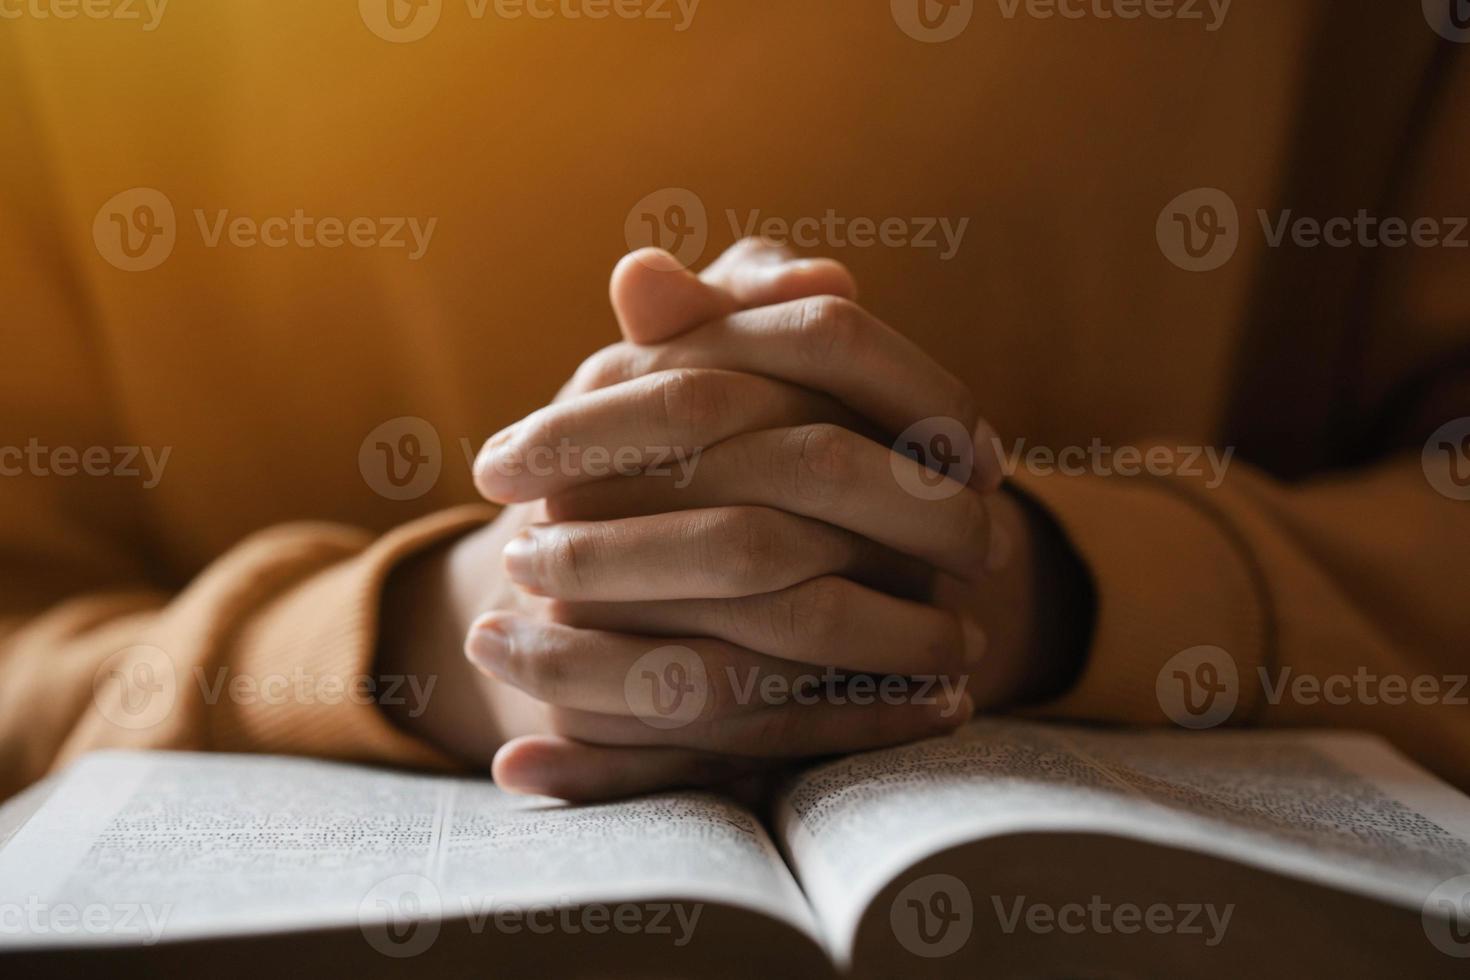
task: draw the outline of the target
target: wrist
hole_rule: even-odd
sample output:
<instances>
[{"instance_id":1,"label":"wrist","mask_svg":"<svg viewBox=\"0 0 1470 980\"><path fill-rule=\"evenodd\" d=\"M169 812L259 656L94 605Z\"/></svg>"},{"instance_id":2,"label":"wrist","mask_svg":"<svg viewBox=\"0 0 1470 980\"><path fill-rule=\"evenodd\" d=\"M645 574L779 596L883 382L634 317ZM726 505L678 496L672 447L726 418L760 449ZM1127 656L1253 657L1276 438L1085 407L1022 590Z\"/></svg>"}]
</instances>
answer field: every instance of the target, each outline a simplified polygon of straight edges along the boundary
<instances>
[{"instance_id":1,"label":"wrist","mask_svg":"<svg viewBox=\"0 0 1470 980\"><path fill-rule=\"evenodd\" d=\"M1091 637L1095 602L1090 575L1058 526L1045 511L1031 499L1007 486L988 499L996 558L992 571L974 585L977 618L984 626L988 636L987 668L980 677L984 702L1015 707L1047 701L1063 693L1074 684L1084 666Z\"/></svg>"},{"instance_id":2,"label":"wrist","mask_svg":"<svg viewBox=\"0 0 1470 980\"><path fill-rule=\"evenodd\" d=\"M1035 663L1018 694L1019 704L1035 704L1061 696L1075 684L1084 669L1094 627L1096 600L1092 576L1058 524L1043 507L1029 497L1008 488L1003 492L1013 504L1025 525L1030 554L1028 591L1032 597L1028 627L1030 649Z\"/></svg>"},{"instance_id":3,"label":"wrist","mask_svg":"<svg viewBox=\"0 0 1470 980\"><path fill-rule=\"evenodd\" d=\"M498 559L498 551L489 540L493 524L408 558L392 570L383 586L376 664L379 675L416 679L422 684L434 681L435 698L415 715L398 706L384 704L382 710L397 727L467 762L488 765L490 757L480 749L482 739L466 740L460 721L478 715L482 718L476 729L480 734L495 726L483 724L486 700L482 687L488 682L463 657L464 638L483 601L482 586L491 579L489 561Z\"/></svg>"}]
</instances>

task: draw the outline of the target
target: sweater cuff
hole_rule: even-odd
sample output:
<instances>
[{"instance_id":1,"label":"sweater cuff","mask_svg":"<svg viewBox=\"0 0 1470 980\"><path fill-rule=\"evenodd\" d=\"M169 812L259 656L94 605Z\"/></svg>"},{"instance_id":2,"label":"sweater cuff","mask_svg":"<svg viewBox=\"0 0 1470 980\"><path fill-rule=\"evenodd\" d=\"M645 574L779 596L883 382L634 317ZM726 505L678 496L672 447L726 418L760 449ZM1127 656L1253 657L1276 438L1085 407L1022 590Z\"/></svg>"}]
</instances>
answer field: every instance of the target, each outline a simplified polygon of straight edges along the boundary
<instances>
[{"instance_id":1,"label":"sweater cuff","mask_svg":"<svg viewBox=\"0 0 1470 980\"><path fill-rule=\"evenodd\" d=\"M428 516L390 532L353 557L300 583L253 617L241 632L228 675L253 687L252 697L234 698L223 692L216 710L210 746L217 750L292 754L440 769L458 767L449 757L391 724L380 707L391 698L427 700L430 693L400 677L379 677L375 665L382 588L391 570L404 559L482 526L496 514L496 508L468 506Z\"/></svg>"},{"instance_id":2,"label":"sweater cuff","mask_svg":"<svg viewBox=\"0 0 1470 980\"><path fill-rule=\"evenodd\" d=\"M1249 721L1259 701L1258 668L1268 663L1267 600L1252 562L1230 526L1209 504L1207 491L1165 479L1017 473L1014 484L1053 517L1092 577L1097 601L1094 631L1081 675L1068 693L1038 709L1041 714L1096 721L1136 724L1176 724L1189 729Z\"/></svg>"}]
</instances>

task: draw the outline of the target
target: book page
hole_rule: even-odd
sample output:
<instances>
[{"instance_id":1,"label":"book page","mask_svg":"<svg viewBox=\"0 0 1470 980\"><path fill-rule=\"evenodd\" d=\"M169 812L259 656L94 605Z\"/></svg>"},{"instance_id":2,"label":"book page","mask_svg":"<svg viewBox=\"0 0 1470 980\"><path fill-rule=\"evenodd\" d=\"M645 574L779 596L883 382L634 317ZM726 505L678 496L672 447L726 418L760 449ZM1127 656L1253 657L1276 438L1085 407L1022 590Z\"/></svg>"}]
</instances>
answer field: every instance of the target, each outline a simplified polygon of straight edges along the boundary
<instances>
[{"instance_id":1,"label":"book page","mask_svg":"<svg viewBox=\"0 0 1470 980\"><path fill-rule=\"evenodd\" d=\"M797 777L781 800L776 830L818 916L832 954L846 966L853 934L866 907L888 882L927 856L968 841L1014 833L1057 831L1108 834L1198 851L1417 909L1437 885L1470 869L1470 800L1419 770L1372 736L1267 732L1181 733L1112 732L983 719L948 737L830 762Z\"/></svg>"},{"instance_id":2,"label":"book page","mask_svg":"<svg viewBox=\"0 0 1470 980\"><path fill-rule=\"evenodd\" d=\"M626 919L656 916L675 942L696 928L702 901L751 908L816 936L807 904L768 836L752 813L710 794L673 793L606 805L577 807L504 793L487 781L404 773L296 758L153 752L108 752L87 756L65 774L51 796L0 852L0 947L98 942L147 944L172 939L316 928L398 925L401 919L468 918L471 928L494 929L536 910L544 917L578 902L629 903L658 898L681 900L677 908L611 908Z\"/></svg>"}]
</instances>

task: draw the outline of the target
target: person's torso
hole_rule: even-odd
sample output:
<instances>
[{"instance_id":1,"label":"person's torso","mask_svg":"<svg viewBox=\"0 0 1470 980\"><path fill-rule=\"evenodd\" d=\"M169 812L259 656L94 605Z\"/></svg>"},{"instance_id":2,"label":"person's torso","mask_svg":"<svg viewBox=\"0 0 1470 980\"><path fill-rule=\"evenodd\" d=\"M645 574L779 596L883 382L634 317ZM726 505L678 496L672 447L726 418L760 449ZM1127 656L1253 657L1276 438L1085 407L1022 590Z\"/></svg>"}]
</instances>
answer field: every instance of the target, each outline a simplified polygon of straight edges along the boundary
<instances>
[{"instance_id":1,"label":"person's torso","mask_svg":"<svg viewBox=\"0 0 1470 980\"><path fill-rule=\"evenodd\" d=\"M554 17L504 16L522 5L445 0L420 7L398 0L306 4L261 2L166 6L155 30L117 19L0 24L17 30L49 230L87 300L78 306L121 440L171 449L166 478L142 498L160 521L161 554L186 574L251 530L284 520L321 517L382 529L439 506L472 499L467 462L483 438L547 401L583 357L617 337L606 302L606 276L623 251L650 238L705 263L746 232L793 237L804 252L838 256L855 270L867 305L969 383L1007 445L1124 444L1160 434L1207 443L1226 425L1236 361L1272 244L1256 213L1285 207L1317 39L1336 5L1324 2L1067 3L1080 17L1034 15L1051 7L987 0L968 5L703 0L693 10L669 0L613 5L576 0L534 4ZM438 439L438 479L422 480L405 433L400 417L424 419ZM1390 144L1399 134L1373 130L1371 113L1360 140Z\"/></svg>"}]
</instances>

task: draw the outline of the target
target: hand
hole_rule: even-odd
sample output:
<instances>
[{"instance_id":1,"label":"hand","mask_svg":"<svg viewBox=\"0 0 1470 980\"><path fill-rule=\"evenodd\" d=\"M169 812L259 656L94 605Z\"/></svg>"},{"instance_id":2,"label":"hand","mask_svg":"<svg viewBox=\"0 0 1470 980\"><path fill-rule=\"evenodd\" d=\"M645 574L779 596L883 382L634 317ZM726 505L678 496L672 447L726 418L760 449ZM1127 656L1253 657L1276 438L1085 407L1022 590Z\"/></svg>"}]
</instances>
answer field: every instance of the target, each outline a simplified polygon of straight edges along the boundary
<instances>
[{"instance_id":1,"label":"hand","mask_svg":"<svg viewBox=\"0 0 1470 980\"><path fill-rule=\"evenodd\" d=\"M502 445L556 446L562 432L576 431L580 446L713 446L684 488L645 477L589 483L571 470L513 477L483 466L492 498L520 501L553 493L550 516L592 521L532 531L511 548L513 571L523 584L557 599L537 610L528 598L506 589L490 606L523 614L492 617L480 638L514 632L516 657L490 649L483 658L503 677L560 707L516 700L505 684L485 690L503 734L552 730L603 743L677 745L684 749L608 749L561 738L522 739L505 746L495 766L501 781L565 795L599 795L670 782L707 780L730 772L721 754L816 754L928 734L886 720L916 713L878 710L878 726L847 711L732 705L720 678L751 670L796 684L813 674L797 661L881 673L936 674L961 671L985 649L979 622L998 621L1000 649L1017 648L1028 630L1030 590L1007 587L1036 579L1033 522L1016 502L995 497L1018 574L984 584L990 520L970 487L941 502L906 500L892 476L889 450L852 434L854 407L891 426L947 407L970 420L963 389L913 348L847 302L828 300L723 319L663 344L640 348L617 344L588 361L559 404L518 425ZM714 637L689 643L714 675L711 717L669 736L633 718L621 683L629 667L653 646L648 634ZM677 333L670 308L704 316L740 305L737 297L651 263L626 260L615 279L614 299L626 332L648 339ZM701 417L706 428L629 430L620 419L660 417L668 390L660 371L679 367L680 385L741 406L735 414L663 412L665 422ZM796 280L841 279L831 266L805 264L780 272L785 260L747 246L744 259L725 265L773 299ZM997 657L993 648L972 689L986 704L1003 703L1031 686L1021 657ZM737 572L688 566L688 556L716 554L721 540L732 540L748 554ZM537 561L533 540L555 556L604 555L611 545L624 550L604 567L578 562L574 579L556 562ZM515 508L485 538L490 552L542 515ZM838 334L840 347L859 355L859 371L843 371L809 352L814 340L834 350L828 332ZM771 381L783 377L838 395L846 405ZM699 364L720 364L761 371L767 379L721 374ZM940 608L903 598L932 590ZM629 577L628 566L678 575ZM668 301L628 309L661 289ZM918 405L904 405L893 391L919 393ZM778 621L799 625L801 631L771 629ZM981 466L981 485L999 476ZM803 556L794 567L782 554Z\"/></svg>"},{"instance_id":2,"label":"hand","mask_svg":"<svg viewBox=\"0 0 1470 980\"><path fill-rule=\"evenodd\" d=\"M606 555L595 542L629 525L607 522L722 508L744 508L757 523L771 518L758 508L771 508L828 522L895 549L870 550L851 575L956 614L972 660L987 646L982 668L966 678L976 702L984 709L1031 702L1059 693L1077 675L1090 626L1091 584L1070 546L1048 517L1016 493L987 494L1001 482L998 439L976 415L962 387L904 340L851 304L852 291L815 301L828 309L810 321L837 323L820 342L850 354L851 364L785 353L783 330L762 337L764 326L791 321L782 309L755 310L736 317L723 310L714 290L676 269L658 277L647 271L661 260L637 255L626 258L614 280L614 300L626 337L641 343L613 345L587 361L578 373L578 392L592 391L666 369L710 365L782 377L831 392L895 430L924 412L955 419L965 431L975 422L973 488L946 498L915 500L902 491L892 466L905 465L882 446L831 425L737 436L708 450L683 487L671 479L601 480L558 492L561 483L524 492L549 494L547 516L569 526L532 532ZM809 580L788 591L738 600L639 601L652 586L646 577L623 584L630 568L680 568L676 555L655 551L638 562L616 562L591 584L554 585L561 620L584 628L714 636L736 643L750 641L740 622L759 621L767 608L797 595L815 603L815 614L802 617L815 649L843 648L855 669L902 669L902 662L868 663L862 653L893 638L864 628L868 596L841 578ZM703 279L779 277L790 253L749 239L722 256ZM658 315L662 308L723 316L691 330ZM681 547L649 520L647 538L676 554ZM783 539L773 565L801 547ZM809 278L827 267L820 261L799 264ZM757 648L789 658L794 652L757 644ZM801 292L774 289L773 301ZM836 621L830 630L813 624L825 617ZM523 586L540 588L522 569ZM799 567L776 572L800 578ZM899 559L902 551L928 564Z\"/></svg>"},{"instance_id":3,"label":"hand","mask_svg":"<svg viewBox=\"0 0 1470 980\"><path fill-rule=\"evenodd\" d=\"M390 711L397 723L470 763L488 766L503 740L517 733L555 730L546 705L505 684L492 682L472 670L460 654L464 635L475 612L487 609L534 611L541 605L510 585L502 570L501 551L521 529L547 519L541 504L509 506L497 520L478 533L399 565L385 585L378 667L385 673L435 675L444 680L430 709L417 718ZM698 322L740 309L742 305L778 302L808 293L851 296L852 279L841 265L825 260L789 261L772 250L743 244L728 253L697 279L666 254L652 251L627 257L613 276L613 302L626 336L647 341L671 336ZM617 795L668 780L707 782L731 769L715 756L579 748L577 762L585 762L589 753L599 754L595 765L550 766L559 775L556 784L537 783L533 764L538 753L558 755L564 744L522 744L498 774L507 786L582 798ZM561 402L589 390L585 369L558 397Z\"/></svg>"}]
</instances>

